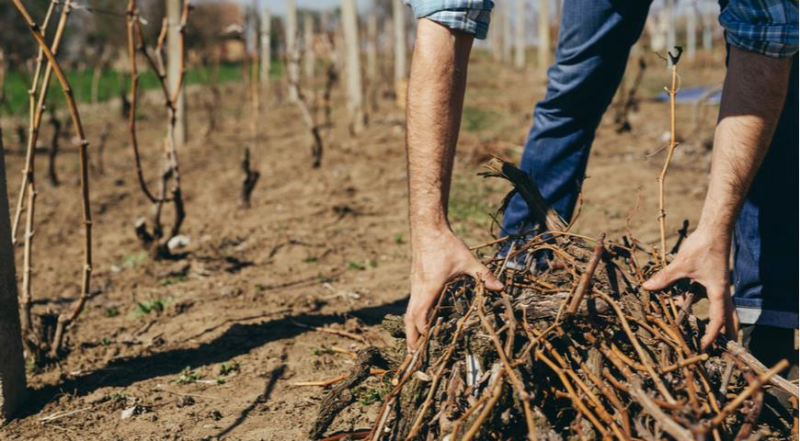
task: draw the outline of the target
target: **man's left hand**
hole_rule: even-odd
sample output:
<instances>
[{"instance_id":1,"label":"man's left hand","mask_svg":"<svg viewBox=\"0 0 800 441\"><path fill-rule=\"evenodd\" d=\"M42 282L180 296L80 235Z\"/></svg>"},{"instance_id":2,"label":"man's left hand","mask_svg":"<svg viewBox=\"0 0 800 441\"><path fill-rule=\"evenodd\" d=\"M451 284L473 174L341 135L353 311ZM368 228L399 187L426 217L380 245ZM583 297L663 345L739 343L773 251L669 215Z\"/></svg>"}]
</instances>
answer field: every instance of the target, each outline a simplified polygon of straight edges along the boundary
<instances>
[{"instance_id":1,"label":"man's left hand","mask_svg":"<svg viewBox=\"0 0 800 441\"><path fill-rule=\"evenodd\" d=\"M735 339L738 331L739 321L738 315L732 301L729 277L730 235L712 233L698 229L684 243L674 260L666 267L649 279L643 286L647 291L656 291L665 289L680 279L691 279L704 286L709 300L709 323L701 342L703 351L716 339L723 327L730 338Z\"/></svg>"}]
</instances>

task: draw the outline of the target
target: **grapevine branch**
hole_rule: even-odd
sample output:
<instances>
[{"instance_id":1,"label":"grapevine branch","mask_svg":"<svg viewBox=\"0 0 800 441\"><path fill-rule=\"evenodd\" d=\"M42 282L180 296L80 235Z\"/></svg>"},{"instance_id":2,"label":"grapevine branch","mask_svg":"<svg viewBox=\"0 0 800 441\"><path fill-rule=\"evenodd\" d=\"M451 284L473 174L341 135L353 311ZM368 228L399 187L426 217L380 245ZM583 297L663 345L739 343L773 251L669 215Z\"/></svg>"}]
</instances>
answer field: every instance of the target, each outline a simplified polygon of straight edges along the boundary
<instances>
[{"instance_id":1,"label":"grapevine branch","mask_svg":"<svg viewBox=\"0 0 800 441\"><path fill-rule=\"evenodd\" d=\"M165 159L157 197L150 191L145 182L141 168L141 163L136 136L135 118L136 104L137 75L132 75L132 83L131 111L129 117L129 130L131 134L140 187L152 204L152 214L153 228L152 233L148 232L145 221L139 220L136 224L136 231L145 246L150 249L154 258L164 258L170 255L168 246L169 240L178 235L186 214L182 195L179 162L175 139L175 130L177 122L177 103L184 85L185 71L185 32L190 6L189 1L184 1L180 21L177 25L179 30L180 60L180 72L174 90L170 90L164 66L163 47L166 40L168 27L172 24L165 20L152 55L148 50L135 0L129 0L127 11L128 33L128 49L131 68L136 69L136 63L134 47L140 52L156 76L162 91L167 112L167 132L164 142L164 151ZM169 232L165 237L161 219L164 203L172 203L175 211L175 217Z\"/></svg>"},{"instance_id":2,"label":"grapevine branch","mask_svg":"<svg viewBox=\"0 0 800 441\"><path fill-rule=\"evenodd\" d=\"M47 45L40 27L34 21L20 0L12 0L15 6L25 21L30 31L49 63L48 67L52 68L59 82L67 104L75 133L79 141L79 159L81 198L84 232L84 259L81 280L81 289L80 296L69 312L65 312L59 315L55 335L50 348L50 355L56 357L63 341L64 333L69 326L79 315L89 297L90 281L92 266L92 225L88 176L87 150L88 144L78 108L69 83L54 54ZM64 8L68 9L70 0L66 0Z\"/></svg>"},{"instance_id":3,"label":"grapevine branch","mask_svg":"<svg viewBox=\"0 0 800 441\"><path fill-rule=\"evenodd\" d=\"M665 181L668 169L677 144L676 139L676 108L675 110L678 77L677 70L677 65L682 53L682 48L678 46L675 49L675 54L667 52L670 59L671 81L671 85L667 92L669 96L670 104L670 139L666 157L661 173L658 178L659 188L659 213L660 235L661 246L660 251L660 257L662 265L666 265L666 255L667 251L666 242L666 219L665 196Z\"/></svg>"},{"instance_id":4,"label":"grapevine branch","mask_svg":"<svg viewBox=\"0 0 800 441\"><path fill-rule=\"evenodd\" d=\"M32 316L31 312L33 301L32 287L33 271L33 245L34 233L35 205L37 194L35 182L35 151L45 108L46 98L52 74L52 67L48 64L43 73L44 55L43 51L40 47L38 54L36 66L31 87L28 91L29 99L29 125L25 163L17 208L12 229L12 243L16 242L16 231L20 221L24 202L26 214L23 259L23 272L22 289L20 295L21 319L21 327L24 337L23 341L28 355L38 359L40 353L37 336L33 332ZM68 0L62 9L57 28L52 44L53 55L57 53L70 9L70 3ZM47 11L44 22L45 29L51 20L56 2L52 2Z\"/></svg>"}]
</instances>

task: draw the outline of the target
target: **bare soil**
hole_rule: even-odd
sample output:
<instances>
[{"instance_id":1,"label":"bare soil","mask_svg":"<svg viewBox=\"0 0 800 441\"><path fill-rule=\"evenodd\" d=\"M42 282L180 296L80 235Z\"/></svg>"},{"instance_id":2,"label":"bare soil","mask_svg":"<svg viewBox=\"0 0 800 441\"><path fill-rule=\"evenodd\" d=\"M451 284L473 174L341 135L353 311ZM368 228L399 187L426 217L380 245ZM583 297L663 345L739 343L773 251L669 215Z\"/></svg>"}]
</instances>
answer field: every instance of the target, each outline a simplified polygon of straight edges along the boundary
<instances>
[{"instance_id":1,"label":"bare soil","mask_svg":"<svg viewBox=\"0 0 800 441\"><path fill-rule=\"evenodd\" d=\"M149 206L137 186L125 122L114 107L86 108L89 141L96 143L105 117L113 123L105 154L105 174L93 173L91 186L95 228L94 297L68 335L69 354L59 363L29 373L30 401L23 415L0 430L0 439L81 440L229 439L234 440L305 439L325 389L293 386L293 382L333 378L349 371L352 359L329 350L333 346L359 350L363 343L307 328L319 325L341 330L376 327L387 313L402 314L407 299L409 258L403 113L388 99L381 99L365 133L355 138L348 135L344 105L338 99L321 169L311 169L310 138L294 105L272 99L264 111L254 163L262 174L249 209L240 207L241 153L249 138L249 117L244 88L235 84L224 89L219 131L204 139L206 119L202 103L210 95L204 90L193 90L189 97L190 140L180 155L188 216L183 231L191 240L184 259L158 262L148 259L134 235L135 217L149 214ZM632 132L616 134L611 111L603 121L595 142L575 231L592 236L605 231L611 238L625 233L628 214L634 236L654 244L658 237L656 179L664 153L646 156L662 147L668 124L668 105L648 99L667 82L668 74L656 56L645 55L648 63L639 111L631 116ZM451 206L454 229L472 246L491 240L491 217L508 189L505 183L485 180L475 175L492 153L517 161L530 124L532 105L544 95L545 83L531 72L514 72L478 54L472 65ZM62 185L53 188L46 180L46 154L37 155L39 194L36 223L34 277L35 313L63 310L77 295L82 256L77 161L74 149L65 148L57 162ZM672 241L685 218L695 225L706 187L710 156L705 144L712 134L716 107L709 108L697 133L691 106L680 105L678 125L681 141L668 177L667 219ZM142 112L140 139L148 178L155 181L161 157L160 140L165 128L162 109L151 103ZM682 64L682 87L720 84L724 72L721 58ZM377 412L376 398L365 394L331 430L366 427ZM7 127L6 143L10 198L15 201L22 161ZM17 273L22 269L22 247L17 248ZM135 407L134 415L123 420L123 410Z\"/></svg>"}]
</instances>

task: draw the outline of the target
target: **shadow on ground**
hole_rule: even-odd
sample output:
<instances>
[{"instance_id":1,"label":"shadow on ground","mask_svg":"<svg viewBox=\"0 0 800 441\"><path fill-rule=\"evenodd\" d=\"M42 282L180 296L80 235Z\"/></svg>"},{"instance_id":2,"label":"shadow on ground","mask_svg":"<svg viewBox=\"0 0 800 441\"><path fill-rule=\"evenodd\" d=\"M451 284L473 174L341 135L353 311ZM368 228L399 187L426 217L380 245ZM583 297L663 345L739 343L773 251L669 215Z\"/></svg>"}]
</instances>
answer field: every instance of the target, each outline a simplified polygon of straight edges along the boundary
<instances>
[{"instance_id":1,"label":"shadow on ground","mask_svg":"<svg viewBox=\"0 0 800 441\"><path fill-rule=\"evenodd\" d=\"M28 404L20 417L36 414L53 399L67 390L76 396L84 396L101 387L125 387L137 382L157 377L176 374L188 366L193 369L204 366L223 362L268 343L279 340L292 338L312 330L292 324L296 322L317 326L343 322L342 313L321 315L301 314L253 324L233 324L220 336L214 340L200 345L195 348L181 348L140 356L115 359L105 366L87 375L30 391ZM388 314L402 314L408 299L403 298L390 303L348 312L348 315L361 319L368 325L376 325ZM262 397L268 397L285 368L283 364L272 372Z\"/></svg>"}]
</instances>

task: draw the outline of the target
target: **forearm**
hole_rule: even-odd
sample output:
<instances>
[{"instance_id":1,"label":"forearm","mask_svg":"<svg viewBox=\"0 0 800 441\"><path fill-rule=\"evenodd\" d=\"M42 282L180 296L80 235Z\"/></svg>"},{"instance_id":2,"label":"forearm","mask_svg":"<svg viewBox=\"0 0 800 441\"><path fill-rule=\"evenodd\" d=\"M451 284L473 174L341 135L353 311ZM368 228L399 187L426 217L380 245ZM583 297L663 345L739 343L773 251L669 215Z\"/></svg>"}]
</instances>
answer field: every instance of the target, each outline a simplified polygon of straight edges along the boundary
<instances>
[{"instance_id":1,"label":"forearm","mask_svg":"<svg viewBox=\"0 0 800 441\"><path fill-rule=\"evenodd\" d=\"M424 19L419 22L417 30L417 42L414 49L409 83L407 113L407 135L409 190L409 211L412 239L421 231L433 231L448 228L447 217L447 207L454 156L460 125L466 81L468 61L473 39L471 35L452 31L437 23Z\"/></svg>"},{"instance_id":2,"label":"forearm","mask_svg":"<svg viewBox=\"0 0 800 441\"><path fill-rule=\"evenodd\" d=\"M698 227L728 244L734 223L746 195L770 144L784 105L791 66L791 59L774 59L732 47L730 54L730 61L724 85L719 119L715 134L709 187Z\"/></svg>"}]
</instances>

